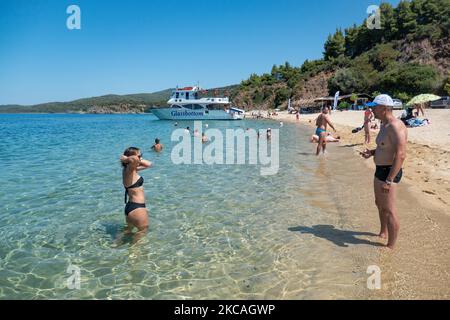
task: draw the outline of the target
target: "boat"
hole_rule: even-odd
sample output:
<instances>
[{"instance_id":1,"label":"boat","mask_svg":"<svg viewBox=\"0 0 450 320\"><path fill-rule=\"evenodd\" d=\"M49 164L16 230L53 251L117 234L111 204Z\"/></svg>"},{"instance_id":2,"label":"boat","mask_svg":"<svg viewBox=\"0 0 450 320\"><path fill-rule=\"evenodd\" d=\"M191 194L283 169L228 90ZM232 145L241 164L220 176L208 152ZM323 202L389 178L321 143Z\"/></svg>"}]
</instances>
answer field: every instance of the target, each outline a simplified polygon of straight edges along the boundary
<instances>
[{"instance_id":1,"label":"boat","mask_svg":"<svg viewBox=\"0 0 450 320\"><path fill-rule=\"evenodd\" d=\"M161 120L242 120L244 117L244 110L230 106L232 105L228 97L200 97L200 94L206 92L197 86L192 87L176 88L172 93L167 103L170 107L166 108L151 108L152 113Z\"/></svg>"}]
</instances>

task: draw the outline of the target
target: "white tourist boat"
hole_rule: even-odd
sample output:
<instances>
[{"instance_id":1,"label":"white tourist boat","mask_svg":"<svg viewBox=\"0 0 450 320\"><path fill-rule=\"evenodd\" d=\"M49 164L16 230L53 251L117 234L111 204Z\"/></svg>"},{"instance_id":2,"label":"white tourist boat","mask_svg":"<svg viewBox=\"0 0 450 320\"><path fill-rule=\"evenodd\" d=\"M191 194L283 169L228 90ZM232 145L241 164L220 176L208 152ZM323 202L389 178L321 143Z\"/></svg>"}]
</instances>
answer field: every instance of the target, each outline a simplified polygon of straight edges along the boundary
<instances>
[{"instance_id":1,"label":"white tourist boat","mask_svg":"<svg viewBox=\"0 0 450 320\"><path fill-rule=\"evenodd\" d=\"M155 116L162 120L240 120L244 118L244 110L232 107L228 97L208 97L198 98L201 91L199 87L195 86L193 87L177 88L173 91L171 96L167 103L171 107L165 108L152 108L151 111Z\"/></svg>"}]
</instances>

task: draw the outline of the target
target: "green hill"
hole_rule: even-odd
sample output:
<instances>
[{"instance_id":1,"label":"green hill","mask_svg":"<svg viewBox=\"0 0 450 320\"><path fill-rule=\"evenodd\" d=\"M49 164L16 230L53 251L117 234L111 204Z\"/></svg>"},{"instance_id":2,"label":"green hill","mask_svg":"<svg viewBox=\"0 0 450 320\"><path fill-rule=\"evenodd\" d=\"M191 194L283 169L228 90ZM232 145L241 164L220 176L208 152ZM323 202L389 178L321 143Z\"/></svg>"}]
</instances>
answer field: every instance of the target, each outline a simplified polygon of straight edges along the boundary
<instances>
[{"instance_id":1,"label":"green hill","mask_svg":"<svg viewBox=\"0 0 450 320\"><path fill-rule=\"evenodd\" d=\"M369 29L365 21L359 26L354 25L343 30L339 29L328 37L324 45L323 59L304 62L301 66L295 67L286 62L283 66L273 66L270 73L259 75L254 74L241 83L240 87L234 94L233 99L236 104L246 108L271 108L286 106L287 99L291 98L295 101L302 101L327 95L333 96L338 89L342 94L363 93L374 95L380 92L389 93L395 97L404 100L421 93L450 94L447 90L450 86L448 74L450 63L450 0L414 0L410 1L401 1L396 8L387 3L380 4L381 18L381 29Z\"/></svg>"},{"instance_id":2,"label":"green hill","mask_svg":"<svg viewBox=\"0 0 450 320\"><path fill-rule=\"evenodd\" d=\"M52 102L28 106L14 105L0 105L0 113L139 113L146 112L151 107L165 107L171 93L175 89L167 89L158 92L150 93L133 94L125 95L106 95L97 97L85 98L67 102ZM232 86L208 89L209 94L223 94L234 90L239 86L236 85Z\"/></svg>"},{"instance_id":3,"label":"green hill","mask_svg":"<svg viewBox=\"0 0 450 320\"><path fill-rule=\"evenodd\" d=\"M153 93L132 94L126 95L109 95L80 99L68 102L53 102L34 105L30 106L10 105L6 105L0 106L0 112L7 113L60 113L83 112L95 112L95 110L103 110L107 112L109 108L113 112L119 112L121 108L125 112L141 112L151 106L160 104L165 104L173 88Z\"/></svg>"}]
</instances>

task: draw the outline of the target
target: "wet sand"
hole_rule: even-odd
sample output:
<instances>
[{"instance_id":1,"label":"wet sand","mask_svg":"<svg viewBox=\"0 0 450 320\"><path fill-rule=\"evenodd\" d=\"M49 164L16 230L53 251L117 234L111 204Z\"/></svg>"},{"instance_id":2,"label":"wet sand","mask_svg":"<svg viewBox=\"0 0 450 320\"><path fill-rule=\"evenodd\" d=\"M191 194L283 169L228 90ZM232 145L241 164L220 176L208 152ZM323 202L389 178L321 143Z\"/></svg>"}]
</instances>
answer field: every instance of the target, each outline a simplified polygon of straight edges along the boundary
<instances>
[{"instance_id":1,"label":"wet sand","mask_svg":"<svg viewBox=\"0 0 450 320\"><path fill-rule=\"evenodd\" d=\"M450 298L450 225L450 167L449 163L450 129L450 110L426 110L427 116L433 123L429 126L408 129L409 137L407 158L404 168L404 181L399 185L398 196L398 206L401 228L397 247L393 251L383 247L376 247L376 263L382 270L382 290L360 292L359 297L373 299L446 299ZM352 214L347 225L361 232L366 231L377 233L380 229L372 190L374 165L372 160L365 160L359 157L357 150L365 149L363 130L356 134L350 133L353 128L362 125L363 112L334 112L331 117L341 138L341 142L330 147L330 153L336 148L347 148L354 151L353 161L364 162L366 170L356 172L350 164L345 171L339 165L332 174L350 185L353 191L357 185L363 192L355 192L351 195L346 195L344 190L336 199L343 207L350 206L341 214L346 215ZM296 121L295 116L281 112L274 120L288 122L297 122L301 125L312 125L318 114L300 115L300 121ZM363 265L374 259L373 252L365 253L355 249L355 268L361 270L359 265ZM377 132L373 131L372 136L373 141L369 147L373 147ZM378 238L379 244L384 242ZM396 110L396 116L401 113Z\"/></svg>"}]
</instances>

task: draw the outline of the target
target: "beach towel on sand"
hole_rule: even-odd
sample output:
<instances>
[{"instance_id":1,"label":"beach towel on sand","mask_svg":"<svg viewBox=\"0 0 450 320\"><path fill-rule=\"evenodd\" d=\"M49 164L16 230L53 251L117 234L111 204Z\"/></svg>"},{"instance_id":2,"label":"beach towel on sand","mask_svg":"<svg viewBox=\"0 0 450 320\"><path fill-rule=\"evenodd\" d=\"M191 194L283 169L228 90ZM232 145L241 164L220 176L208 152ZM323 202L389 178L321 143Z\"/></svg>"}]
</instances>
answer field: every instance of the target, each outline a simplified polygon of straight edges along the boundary
<instances>
[{"instance_id":1,"label":"beach towel on sand","mask_svg":"<svg viewBox=\"0 0 450 320\"><path fill-rule=\"evenodd\" d=\"M421 119L414 118L406 121L408 126L411 127L419 127L424 126L429 124L429 123L428 119L421 120Z\"/></svg>"}]
</instances>

